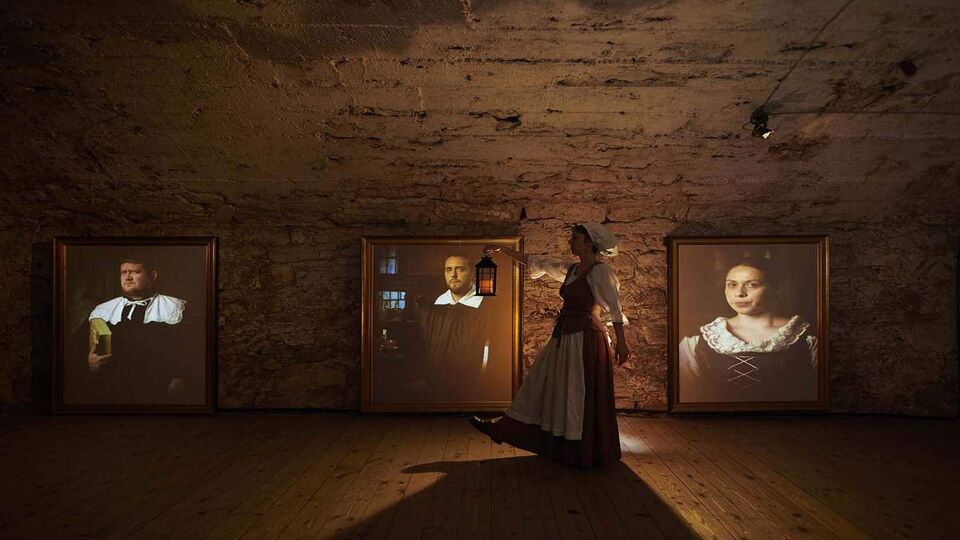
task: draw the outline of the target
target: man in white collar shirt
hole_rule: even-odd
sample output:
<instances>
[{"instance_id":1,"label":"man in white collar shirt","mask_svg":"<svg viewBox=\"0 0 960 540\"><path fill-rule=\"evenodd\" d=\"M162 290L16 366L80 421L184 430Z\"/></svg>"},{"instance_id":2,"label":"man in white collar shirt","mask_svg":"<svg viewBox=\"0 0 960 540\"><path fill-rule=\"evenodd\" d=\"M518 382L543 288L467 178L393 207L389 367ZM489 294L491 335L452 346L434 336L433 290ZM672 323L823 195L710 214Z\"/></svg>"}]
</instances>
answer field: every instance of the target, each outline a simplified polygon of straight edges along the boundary
<instances>
[{"instance_id":1,"label":"man in white collar shirt","mask_svg":"<svg viewBox=\"0 0 960 540\"><path fill-rule=\"evenodd\" d=\"M473 308L479 308L484 297L475 295L476 291L474 280L474 268L466 257L459 255L448 256L444 263L444 275L448 290L436 298L435 305L451 305L460 303Z\"/></svg>"},{"instance_id":2,"label":"man in white collar shirt","mask_svg":"<svg viewBox=\"0 0 960 540\"><path fill-rule=\"evenodd\" d=\"M190 377L190 358L183 346L184 337L178 328L182 326L186 304L185 300L157 292L158 272L145 258L129 258L120 260L119 273L122 295L97 305L89 315L90 337L87 364L90 376L89 380L100 402L107 404L127 404L174 403L182 400L186 384L198 382L196 376Z\"/></svg>"},{"instance_id":3,"label":"man in white collar shirt","mask_svg":"<svg viewBox=\"0 0 960 540\"><path fill-rule=\"evenodd\" d=\"M485 393L484 383L486 374L490 371L492 323L489 310L481 308L485 298L475 294L474 267L466 254L452 254L444 260L444 278L448 289L437 297L432 306L421 311L420 318L423 333L425 369L427 379L426 398L433 400L468 401L481 400Z\"/></svg>"}]
</instances>

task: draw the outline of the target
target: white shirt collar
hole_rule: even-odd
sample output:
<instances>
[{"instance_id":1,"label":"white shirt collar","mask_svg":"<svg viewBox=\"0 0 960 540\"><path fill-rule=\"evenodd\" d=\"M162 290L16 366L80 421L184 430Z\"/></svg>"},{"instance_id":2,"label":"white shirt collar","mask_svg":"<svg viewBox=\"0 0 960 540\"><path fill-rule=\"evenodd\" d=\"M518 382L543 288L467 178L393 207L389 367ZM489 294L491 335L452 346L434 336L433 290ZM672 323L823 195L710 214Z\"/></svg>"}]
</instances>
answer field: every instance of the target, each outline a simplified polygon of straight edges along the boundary
<instances>
[{"instance_id":1,"label":"white shirt collar","mask_svg":"<svg viewBox=\"0 0 960 540\"><path fill-rule=\"evenodd\" d=\"M468 293L460 298L459 301L454 301L452 293L449 289L435 300L435 305L455 305L458 303L474 308L479 308L483 298L482 296L476 296L476 291L472 288Z\"/></svg>"},{"instance_id":2,"label":"white shirt collar","mask_svg":"<svg viewBox=\"0 0 960 540\"><path fill-rule=\"evenodd\" d=\"M128 305L145 306L144 323L157 322L169 324L177 324L181 322L186 301L178 298L161 294L157 294L150 298L139 301L130 300L121 296L96 306L88 317L90 320L99 318L113 325L118 324L123 314L124 308Z\"/></svg>"}]
</instances>

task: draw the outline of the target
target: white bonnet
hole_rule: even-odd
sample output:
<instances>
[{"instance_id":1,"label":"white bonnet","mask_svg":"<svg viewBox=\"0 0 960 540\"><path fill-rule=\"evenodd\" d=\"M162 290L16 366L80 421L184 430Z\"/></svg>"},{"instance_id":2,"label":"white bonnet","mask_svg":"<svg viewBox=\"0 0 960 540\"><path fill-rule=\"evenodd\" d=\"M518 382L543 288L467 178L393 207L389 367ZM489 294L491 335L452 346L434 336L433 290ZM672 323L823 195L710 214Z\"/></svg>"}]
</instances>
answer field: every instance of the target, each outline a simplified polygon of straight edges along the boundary
<instances>
[{"instance_id":1,"label":"white bonnet","mask_svg":"<svg viewBox=\"0 0 960 540\"><path fill-rule=\"evenodd\" d=\"M582 226L586 229L590 239L597 248L600 254L609 257L615 257L619 253L617 248L618 240L615 234L601 224L591 223L583 223Z\"/></svg>"}]
</instances>

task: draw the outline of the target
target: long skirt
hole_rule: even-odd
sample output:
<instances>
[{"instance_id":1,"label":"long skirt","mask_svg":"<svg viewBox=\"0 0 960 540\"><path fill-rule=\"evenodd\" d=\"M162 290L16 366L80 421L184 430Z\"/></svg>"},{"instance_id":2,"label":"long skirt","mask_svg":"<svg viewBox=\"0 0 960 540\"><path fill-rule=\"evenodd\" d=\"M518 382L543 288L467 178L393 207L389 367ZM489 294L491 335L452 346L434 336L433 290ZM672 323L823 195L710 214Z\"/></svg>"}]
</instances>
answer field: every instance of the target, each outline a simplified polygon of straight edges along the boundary
<instances>
[{"instance_id":1,"label":"long skirt","mask_svg":"<svg viewBox=\"0 0 960 540\"><path fill-rule=\"evenodd\" d=\"M613 388L613 356L606 334L595 329L552 337L541 351L523 382L518 394L502 418L490 425L492 438L540 455L556 457L568 464L589 467L615 462L621 457Z\"/></svg>"}]
</instances>

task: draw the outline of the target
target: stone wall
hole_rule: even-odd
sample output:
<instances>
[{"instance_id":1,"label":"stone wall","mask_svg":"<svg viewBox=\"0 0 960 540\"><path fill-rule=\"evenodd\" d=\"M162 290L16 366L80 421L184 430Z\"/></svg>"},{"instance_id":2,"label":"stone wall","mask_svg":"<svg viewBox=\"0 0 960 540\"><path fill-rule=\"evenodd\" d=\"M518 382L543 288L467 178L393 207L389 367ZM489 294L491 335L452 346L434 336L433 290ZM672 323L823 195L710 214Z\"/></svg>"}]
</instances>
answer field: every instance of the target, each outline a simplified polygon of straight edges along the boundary
<instances>
[{"instance_id":1,"label":"stone wall","mask_svg":"<svg viewBox=\"0 0 960 540\"><path fill-rule=\"evenodd\" d=\"M960 171L956 126L960 80L954 59L960 52L960 5L948 0L853 2L825 27L846 1L613 0L312 2L254 0L158 2L8 2L1 8L2 230L0 401L8 411L43 410L49 402L50 239L54 235L214 235L221 238L219 389L222 408L356 408L359 394L359 239L366 234L523 234L529 253L561 252L571 223L603 220L622 237L623 255L614 261L631 324L626 332L636 359L616 373L620 407L662 410L666 407L666 265L664 239L667 235L828 234L831 242L830 368L832 409L839 411L955 416L958 405L956 272L960 218ZM558 303L555 286L527 283L523 318L526 361L545 339ZM745 121L778 85L769 107L774 135L767 141L751 137Z\"/></svg>"}]
</instances>

